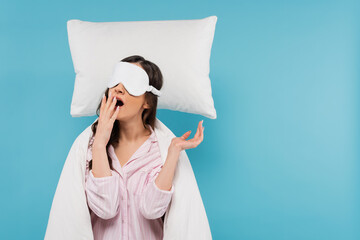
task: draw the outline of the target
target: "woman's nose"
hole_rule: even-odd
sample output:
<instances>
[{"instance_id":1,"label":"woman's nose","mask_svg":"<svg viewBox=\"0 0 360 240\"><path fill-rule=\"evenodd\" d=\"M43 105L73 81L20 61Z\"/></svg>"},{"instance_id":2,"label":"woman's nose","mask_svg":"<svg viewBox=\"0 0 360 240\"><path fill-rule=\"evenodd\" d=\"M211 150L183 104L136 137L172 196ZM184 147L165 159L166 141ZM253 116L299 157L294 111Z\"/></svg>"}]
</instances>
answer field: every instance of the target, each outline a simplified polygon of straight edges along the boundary
<instances>
[{"instance_id":1,"label":"woman's nose","mask_svg":"<svg viewBox=\"0 0 360 240\"><path fill-rule=\"evenodd\" d=\"M115 89L115 92L118 92L116 93L120 92L124 93L125 92L124 87L121 82Z\"/></svg>"}]
</instances>

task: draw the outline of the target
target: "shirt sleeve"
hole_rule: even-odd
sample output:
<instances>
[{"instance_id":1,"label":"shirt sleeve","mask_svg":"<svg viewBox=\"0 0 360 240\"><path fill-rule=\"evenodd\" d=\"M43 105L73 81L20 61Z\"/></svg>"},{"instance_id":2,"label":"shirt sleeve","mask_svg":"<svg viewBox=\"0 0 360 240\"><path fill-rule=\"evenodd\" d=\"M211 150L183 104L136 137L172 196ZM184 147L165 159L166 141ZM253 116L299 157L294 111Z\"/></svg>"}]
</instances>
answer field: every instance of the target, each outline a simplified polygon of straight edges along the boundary
<instances>
[{"instance_id":1,"label":"shirt sleeve","mask_svg":"<svg viewBox=\"0 0 360 240\"><path fill-rule=\"evenodd\" d=\"M86 180L85 185L85 189L87 201L89 208L99 217L103 219L110 219L114 217L118 214L120 209L119 204L119 183L120 179L119 175L115 171L111 170L111 176L101 177L94 177L92 170L88 170L88 164L87 162Z\"/></svg>"},{"instance_id":2,"label":"shirt sleeve","mask_svg":"<svg viewBox=\"0 0 360 240\"><path fill-rule=\"evenodd\" d=\"M156 185L155 181L162 168L162 164L149 173L148 177L148 181L141 195L140 204L140 211L143 216L148 219L154 219L162 217L166 211L168 207L172 197L174 190L174 186L173 184L170 190L162 190Z\"/></svg>"}]
</instances>

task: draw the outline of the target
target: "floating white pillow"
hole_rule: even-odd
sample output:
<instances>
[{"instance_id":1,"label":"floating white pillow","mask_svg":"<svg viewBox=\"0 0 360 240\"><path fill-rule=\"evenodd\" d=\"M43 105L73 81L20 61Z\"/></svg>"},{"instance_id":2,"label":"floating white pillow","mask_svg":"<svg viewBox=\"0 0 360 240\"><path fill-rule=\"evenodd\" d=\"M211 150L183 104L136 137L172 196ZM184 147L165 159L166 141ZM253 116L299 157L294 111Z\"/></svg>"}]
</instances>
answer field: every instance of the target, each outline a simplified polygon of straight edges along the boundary
<instances>
[{"instance_id":1,"label":"floating white pillow","mask_svg":"<svg viewBox=\"0 0 360 240\"><path fill-rule=\"evenodd\" d=\"M71 54L76 75L71 106L71 115L75 117L95 115L97 107L100 102L116 62L131 55L139 55L156 64L161 70L163 77L162 95L158 99L158 109L166 109L197 114L213 119L217 117L212 96L211 82L209 77L211 49L217 20L217 16L212 16L201 19L189 20L106 22L91 22L74 19L67 21L68 38Z\"/></svg>"}]
</instances>

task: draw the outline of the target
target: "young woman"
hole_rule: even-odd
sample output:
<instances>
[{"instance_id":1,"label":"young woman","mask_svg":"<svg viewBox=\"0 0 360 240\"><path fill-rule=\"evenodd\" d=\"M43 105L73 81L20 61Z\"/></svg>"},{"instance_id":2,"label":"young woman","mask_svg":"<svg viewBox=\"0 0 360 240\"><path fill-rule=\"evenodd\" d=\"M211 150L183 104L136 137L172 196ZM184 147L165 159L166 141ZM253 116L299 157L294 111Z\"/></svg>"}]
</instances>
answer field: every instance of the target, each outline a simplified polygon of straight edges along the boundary
<instances>
[{"instance_id":1,"label":"young woman","mask_svg":"<svg viewBox=\"0 0 360 240\"><path fill-rule=\"evenodd\" d=\"M199 122L196 134L193 139L187 140L191 132L190 130L180 137L172 139L165 164L162 163L159 147L154 129L158 95L163 83L162 75L158 66L140 56L136 55L120 60L138 67L135 69L129 66L135 74L141 74L144 70L149 83L149 90L140 95L133 95L129 92L135 92L136 87L128 85L129 89L121 82L112 87L107 89L97 110L99 118L92 126L93 136L90 141L88 152L86 170L86 197L91 217L94 239L163 239L163 217L170 203L172 195L175 190L172 183L180 152L185 149L197 147L203 140L203 130L202 121Z\"/></svg>"}]
</instances>

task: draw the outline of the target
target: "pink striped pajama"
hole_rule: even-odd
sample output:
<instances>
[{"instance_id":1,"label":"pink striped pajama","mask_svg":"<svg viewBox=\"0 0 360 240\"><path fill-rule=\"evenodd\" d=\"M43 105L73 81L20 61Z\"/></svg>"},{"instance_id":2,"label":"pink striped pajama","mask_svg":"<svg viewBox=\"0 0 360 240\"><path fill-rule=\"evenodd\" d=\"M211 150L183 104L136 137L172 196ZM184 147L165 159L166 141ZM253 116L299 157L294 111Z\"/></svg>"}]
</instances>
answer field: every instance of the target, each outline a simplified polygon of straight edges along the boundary
<instances>
[{"instance_id":1,"label":"pink striped pajama","mask_svg":"<svg viewBox=\"0 0 360 240\"><path fill-rule=\"evenodd\" d=\"M154 131L149 124L152 134L137 150L122 168L111 144L107 150L112 162L114 170L111 170L112 176L96 178L93 174L91 169L89 172L89 162L92 158L92 151L90 146L88 150L86 170L86 185L85 190L91 218L92 227L94 235L94 240L106 239L110 240L114 239L119 240L155 240L163 238L163 222L162 218L170 202L174 189L173 185L170 191L162 190L155 184L155 180L163 166L157 139Z\"/></svg>"}]
</instances>

